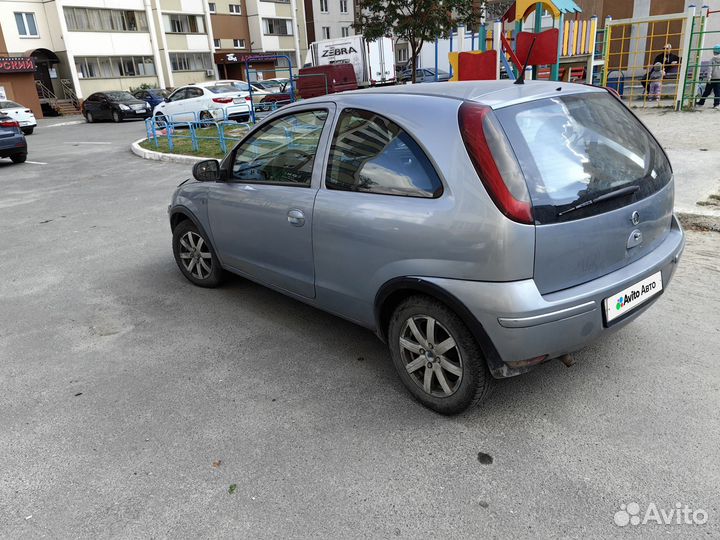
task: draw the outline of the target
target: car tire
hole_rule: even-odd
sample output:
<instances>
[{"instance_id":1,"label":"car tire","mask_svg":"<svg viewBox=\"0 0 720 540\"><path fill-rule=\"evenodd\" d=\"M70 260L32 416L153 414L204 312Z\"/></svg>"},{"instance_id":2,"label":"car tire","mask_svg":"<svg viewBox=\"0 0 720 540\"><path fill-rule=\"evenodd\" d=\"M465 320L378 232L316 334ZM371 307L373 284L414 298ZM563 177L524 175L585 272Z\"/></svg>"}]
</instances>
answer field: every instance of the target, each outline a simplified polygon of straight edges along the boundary
<instances>
[{"instance_id":1,"label":"car tire","mask_svg":"<svg viewBox=\"0 0 720 540\"><path fill-rule=\"evenodd\" d=\"M223 272L213 248L208 240L190 220L184 220L173 229L173 251L176 262L182 273L189 281L198 286L211 288L216 287L222 282Z\"/></svg>"},{"instance_id":2,"label":"car tire","mask_svg":"<svg viewBox=\"0 0 720 540\"><path fill-rule=\"evenodd\" d=\"M112 118L113 122L118 123L122 122L122 118L118 112L119 111L113 111L112 114Z\"/></svg>"},{"instance_id":3,"label":"car tire","mask_svg":"<svg viewBox=\"0 0 720 540\"><path fill-rule=\"evenodd\" d=\"M210 121L214 121L214 117L212 115L209 111L202 111L199 116L199 120L205 122Z\"/></svg>"},{"instance_id":4,"label":"car tire","mask_svg":"<svg viewBox=\"0 0 720 540\"><path fill-rule=\"evenodd\" d=\"M475 406L488 397L494 382L481 349L471 332L458 316L444 304L427 296L416 295L405 299L395 310L389 324L388 333L389 346L393 362L403 383L417 401L436 412L447 415L457 414Z\"/></svg>"},{"instance_id":5,"label":"car tire","mask_svg":"<svg viewBox=\"0 0 720 540\"><path fill-rule=\"evenodd\" d=\"M92 123L95 121L91 112L86 112L85 114L86 122L88 123Z\"/></svg>"},{"instance_id":6,"label":"car tire","mask_svg":"<svg viewBox=\"0 0 720 540\"><path fill-rule=\"evenodd\" d=\"M160 130L168 128L167 127L167 123L166 116L161 113L159 113L154 116L155 120L155 125L156 129L160 129Z\"/></svg>"},{"instance_id":7,"label":"car tire","mask_svg":"<svg viewBox=\"0 0 720 540\"><path fill-rule=\"evenodd\" d=\"M34 129L34 127L32 127L23 129L22 130L25 135L30 135L33 133Z\"/></svg>"},{"instance_id":8,"label":"car tire","mask_svg":"<svg viewBox=\"0 0 720 540\"><path fill-rule=\"evenodd\" d=\"M25 162L27 157L27 154L17 154L10 156L10 157L13 163L19 164Z\"/></svg>"}]
</instances>

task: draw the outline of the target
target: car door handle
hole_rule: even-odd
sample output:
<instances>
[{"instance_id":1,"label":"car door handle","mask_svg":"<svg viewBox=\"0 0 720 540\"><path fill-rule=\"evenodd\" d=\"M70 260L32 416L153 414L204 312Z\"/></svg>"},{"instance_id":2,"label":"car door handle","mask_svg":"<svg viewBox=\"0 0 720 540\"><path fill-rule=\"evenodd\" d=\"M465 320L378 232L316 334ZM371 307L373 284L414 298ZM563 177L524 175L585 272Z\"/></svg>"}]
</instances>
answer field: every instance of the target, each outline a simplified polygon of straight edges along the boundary
<instances>
[{"instance_id":1,"label":"car door handle","mask_svg":"<svg viewBox=\"0 0 720 540\"><path fill-rule=\"evenodd\" d=\"M305 217L304 213L300 210L296 209L293 209L288 212L287 217L288 221L291 225L299 227L304 225L305 221Z\"/></svg>"}]
</instances>

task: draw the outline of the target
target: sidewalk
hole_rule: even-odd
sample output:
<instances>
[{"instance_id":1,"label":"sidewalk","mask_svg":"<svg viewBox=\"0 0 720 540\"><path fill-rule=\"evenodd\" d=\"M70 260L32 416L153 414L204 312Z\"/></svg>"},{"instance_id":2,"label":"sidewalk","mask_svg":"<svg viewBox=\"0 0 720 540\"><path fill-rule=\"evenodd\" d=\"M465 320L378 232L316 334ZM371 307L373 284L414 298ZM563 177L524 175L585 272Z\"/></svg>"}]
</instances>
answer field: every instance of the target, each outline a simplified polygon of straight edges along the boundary
<instances>
[{"instance_id":1,"label":"sidewalk","mask_svg":"<svg viewBox=\"0 0 720 540\"><path fill-rule=\"evenodd\" d=\"M667 109L632 109L659 140L670 158L675 173L675 211L687 220L688 216L696 216L695 221L713 223L715 228L720 228L720 200L710 197L720 194L720 128L720 111L711 108L709 104L695 112L677 112Z\"/></svg>"}]
</instances>

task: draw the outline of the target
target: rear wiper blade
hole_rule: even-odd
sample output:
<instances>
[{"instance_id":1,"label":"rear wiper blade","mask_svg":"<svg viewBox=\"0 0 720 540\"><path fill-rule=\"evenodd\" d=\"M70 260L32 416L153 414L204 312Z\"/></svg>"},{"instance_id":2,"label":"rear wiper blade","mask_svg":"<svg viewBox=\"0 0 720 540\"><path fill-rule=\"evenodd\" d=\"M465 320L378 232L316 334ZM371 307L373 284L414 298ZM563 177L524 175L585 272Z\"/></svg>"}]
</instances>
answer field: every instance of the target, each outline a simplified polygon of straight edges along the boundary
<instances>
[{"instance_id":1,"label":"rear wiper blade","mask_svg":"<svg viewBox=\"0 0 720 540\"><path fill-rule=\"evenodd\" d=\"M639 190L639 186L635 185L633 186L629 186L612 191L604 194L571 207L558 213L557 215L561 216L574 211L600 202L632 194Z\"/></svg>"}]
</instances>

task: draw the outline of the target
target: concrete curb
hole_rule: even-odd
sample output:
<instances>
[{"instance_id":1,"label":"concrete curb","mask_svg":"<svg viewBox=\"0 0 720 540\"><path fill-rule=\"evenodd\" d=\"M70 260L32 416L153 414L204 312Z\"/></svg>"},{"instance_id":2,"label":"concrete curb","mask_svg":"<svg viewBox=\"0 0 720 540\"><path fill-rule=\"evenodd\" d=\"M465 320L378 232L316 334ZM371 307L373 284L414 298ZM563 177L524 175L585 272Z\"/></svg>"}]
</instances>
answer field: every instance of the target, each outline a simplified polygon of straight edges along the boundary
<instances>
[{"instance_id":1,"label":"concrete curb","mask_svg":"<svg viewBox=\"0 0 720 540\"><path fill-rule=\"evenodd\" d=\"M136 155L144 159L193 165L198 162L208 159L214 159L210 157L200 157L159 152L146 149L141 147L140 143L146 140L146 138L141 138L131 144L131 151Z\"/></svg>"}]
</instances>

